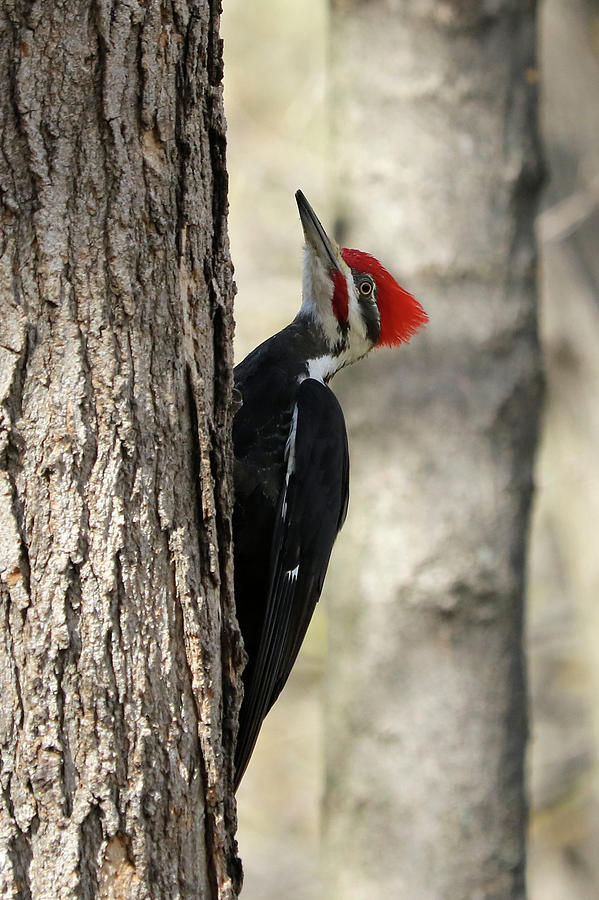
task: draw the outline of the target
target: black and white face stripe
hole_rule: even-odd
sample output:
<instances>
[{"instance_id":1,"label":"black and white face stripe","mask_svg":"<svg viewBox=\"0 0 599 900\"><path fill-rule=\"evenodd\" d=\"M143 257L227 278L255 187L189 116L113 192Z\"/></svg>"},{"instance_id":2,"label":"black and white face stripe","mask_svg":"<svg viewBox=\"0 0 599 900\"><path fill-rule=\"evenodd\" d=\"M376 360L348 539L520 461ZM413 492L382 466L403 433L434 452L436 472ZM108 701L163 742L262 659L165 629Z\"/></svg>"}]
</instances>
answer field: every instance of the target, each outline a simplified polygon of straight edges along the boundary
<instances>
[{"instance_id":1,"label":"black and white face stripe","mask_svg":"<svg viewBox=\"0 0 599 900\"><path fill-rule=\"evenodd\" d=\"M336 341L329 340L329 346L313 357L309 356L306 361L306 371L299 374L300 383L306 376L327 383L336 372L365 355L378 343L381 328L379 307L376 300L377 286L375 280L371 275L348 267L347 279L349 298L349 317L347 322L342 324L336 321Z\"/></svg>"},{"instance_id":2,"label":"black and white face stripe","mask_svg":"<svg viewBox=\"0 0 599 900\"><path fill-rule=\"evenodd\" d=\"M376 299L376 284L373 278L368 274L358 272L352 268L352 274L357 294L361 316L362 316L366 329L366 337L373 345L377 343L380 335L380 315Z\"/></svg>"}]
</instances>

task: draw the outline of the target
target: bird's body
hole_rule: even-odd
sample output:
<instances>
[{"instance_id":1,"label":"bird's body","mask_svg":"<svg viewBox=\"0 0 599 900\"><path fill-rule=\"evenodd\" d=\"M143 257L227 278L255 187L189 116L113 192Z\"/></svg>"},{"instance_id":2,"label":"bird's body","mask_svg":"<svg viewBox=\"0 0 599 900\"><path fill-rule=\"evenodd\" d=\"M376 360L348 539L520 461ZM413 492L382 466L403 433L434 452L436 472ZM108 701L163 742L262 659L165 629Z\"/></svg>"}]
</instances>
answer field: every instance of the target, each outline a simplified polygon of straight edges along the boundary
<instances>
[{"instance_id":1,"label":"bird's body","mask_svg":"<svg viewBox=\"0 0 599 900\"><path fill-rule=\"evenodd\" d=\"M340 250L328 238L302 193L296 195L306 239L302 306L294 322L255 349L235 370L235 384L243 399L233 424L235 495L234 526L236 608L248 660L244 675L244 698L241 706L236 757L236 785L240 781L249 760L263 720L287 680L321 592L334 540L344 521L348 502L349 458L343 413L327 382L337 370L358 359L379 343L395 344L408 339L427 319L420 305L395 282L375 259L358 251Z\"/></svg>"}]
</instances>

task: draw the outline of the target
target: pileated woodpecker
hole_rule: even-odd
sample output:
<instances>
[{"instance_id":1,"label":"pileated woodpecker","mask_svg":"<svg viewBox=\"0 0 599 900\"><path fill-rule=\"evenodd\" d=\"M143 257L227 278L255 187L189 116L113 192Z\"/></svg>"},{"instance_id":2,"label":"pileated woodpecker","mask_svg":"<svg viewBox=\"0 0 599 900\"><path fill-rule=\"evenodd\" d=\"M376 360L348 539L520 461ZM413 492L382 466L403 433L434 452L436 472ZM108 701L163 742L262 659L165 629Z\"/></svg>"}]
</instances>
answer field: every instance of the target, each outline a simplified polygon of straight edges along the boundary
<instances>
[{"instance_id":1,"label":"pileated woodpecker","mask_svg":"<svg viewBox=\"0 0 599 900\"><path fill-rule=\"evenodd\" d=\"M235 763L237 788L246 768L263 721L288 678L323 586L333 543L345 519L348 503L349 455L343 412L327 383L338 370L365 356L373 347L405 343L428 319L419 303L397 283L375 258L361 251L339 248L327 235L301 190L296 197L305 238L302 306L291 324L256 348L235 369L235 385L243 400L233 422L235 501L233 521L236 607L248 660L243 676L244 695L240 711Z\"/></svg>"}]
</instances>

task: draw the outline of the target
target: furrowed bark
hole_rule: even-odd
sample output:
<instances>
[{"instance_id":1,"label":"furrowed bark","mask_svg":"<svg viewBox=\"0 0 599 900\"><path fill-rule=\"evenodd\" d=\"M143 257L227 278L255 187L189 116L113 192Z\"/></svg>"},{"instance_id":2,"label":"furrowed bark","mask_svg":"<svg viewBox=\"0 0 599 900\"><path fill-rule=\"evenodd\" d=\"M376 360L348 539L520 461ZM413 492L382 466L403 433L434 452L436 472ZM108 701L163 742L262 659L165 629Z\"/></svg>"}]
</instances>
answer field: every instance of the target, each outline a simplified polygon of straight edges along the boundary
<instances>
[{"instance_id":1,"label":"furrowed bark","mask_svg":"<svg viewBox=\"0 0 599 900\"><path fill-rule=\"evenodd\" d=\"M226 232L225 129L217 3L87 0L64 4L7 0L1 10L0 267L0 466L1 712L0 894L17 898L233 898L238 888L231 764L239 650L232 601L229 445L233 287Z\"/></svg>"},{"instance_id":2,"label":"furrowed bark","mask_svg":"<svg viewBox=\"0 0 599 900\"><path fill-rule=\"evenodd\" d=\"M336 551L336 580L329 582L330 610L325 825L330 897L488 898L524 897L526 691L522 639L524 563L541 382L536 320L536 252L533 223L541 174L536 126L535 8L533 3L392 0L365 4L338 0L332 7L334 160L338 181L339 237L343 245L371 249L421 301L430 316L429 328L407 348L377 355L344 375L336 385L348 417L353 470L350 514Z\"/></svg>"}]
</instances>

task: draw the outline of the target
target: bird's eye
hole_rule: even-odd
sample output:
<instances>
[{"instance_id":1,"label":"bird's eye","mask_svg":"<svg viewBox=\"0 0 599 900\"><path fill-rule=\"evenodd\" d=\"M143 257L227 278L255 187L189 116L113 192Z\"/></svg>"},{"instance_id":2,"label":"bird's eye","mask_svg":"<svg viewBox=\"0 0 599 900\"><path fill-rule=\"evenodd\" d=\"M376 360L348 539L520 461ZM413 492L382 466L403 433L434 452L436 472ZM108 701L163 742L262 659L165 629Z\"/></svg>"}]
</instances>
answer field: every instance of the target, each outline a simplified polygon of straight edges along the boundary
<instances>
[{"instance_id":1,"label":"bird's eye","mask_svg":"<svg viewBox=\"0 0 599 900\"><path fill-rule=\"evenodd\" d=\"M364 296L368 296L372 293L373 287L372 283L369 281L362 281L359 287L360 293Z\"/></svg>"}]
</instances>

